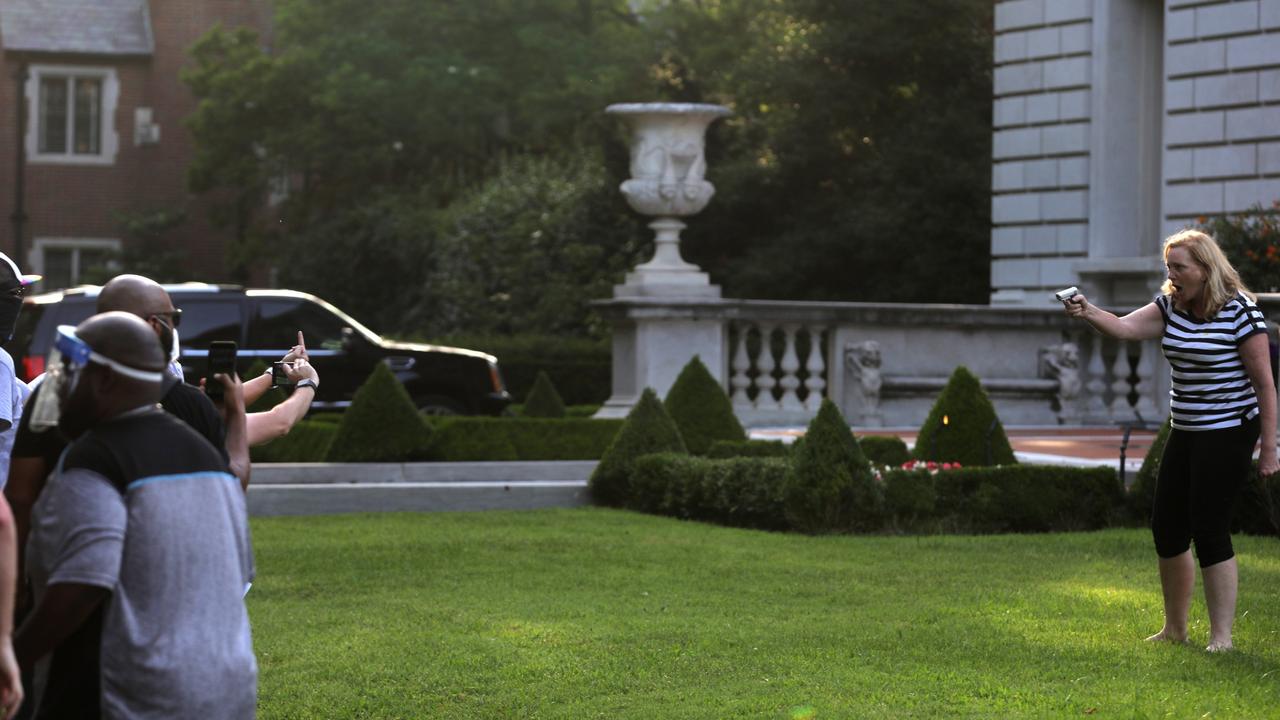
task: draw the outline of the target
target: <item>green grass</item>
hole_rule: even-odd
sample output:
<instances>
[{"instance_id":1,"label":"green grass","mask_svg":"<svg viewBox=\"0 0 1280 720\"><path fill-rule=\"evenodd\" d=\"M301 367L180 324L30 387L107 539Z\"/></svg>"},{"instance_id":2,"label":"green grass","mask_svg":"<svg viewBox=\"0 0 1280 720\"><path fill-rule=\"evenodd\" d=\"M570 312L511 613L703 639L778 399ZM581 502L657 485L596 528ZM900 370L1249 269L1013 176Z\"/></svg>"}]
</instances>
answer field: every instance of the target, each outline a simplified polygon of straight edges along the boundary
<instances>
[{"instance_id":1,"label":"green grass","mask_svg":"<svg viewBox=\"0 0 1280 720\"><path fill-rule=\"evenodd\" d=\"M1146 530L1025 536L812 537L737 530L601 509L524 512L409 514L253 519L258 576L248 601L260 665L260 718L662 718L1065 717L1280 717L1280 540L1236 537L1242 576L1235 653L1214 656L1201 651L1208 625L1199 591L1192 613L1193 646L1150 645L1140 639L1160 628L1161 608L1153 550Z\"/></svg>"}]
</instances>

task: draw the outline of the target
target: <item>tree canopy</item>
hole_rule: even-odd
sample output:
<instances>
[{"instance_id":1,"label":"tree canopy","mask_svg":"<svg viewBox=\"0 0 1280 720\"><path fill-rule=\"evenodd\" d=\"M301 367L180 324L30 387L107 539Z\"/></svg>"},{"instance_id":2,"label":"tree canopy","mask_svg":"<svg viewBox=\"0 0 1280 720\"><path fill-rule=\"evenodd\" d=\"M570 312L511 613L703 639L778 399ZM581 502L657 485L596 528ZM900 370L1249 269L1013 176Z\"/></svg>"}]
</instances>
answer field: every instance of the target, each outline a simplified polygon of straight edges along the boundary
<instances>
[{"instance_id":1,"label":"tree canopy","mask_svg":"<svg viewBox=\"0 0 1280 720\"><path fill-rule=\"evenodd\" d=\"M988 289L991 7L985 0L687 0L472 0L468 2L278 0L272 37L216 27L194 47L185 79L201 102L189 121L198 150L188 175L192 190L216 197L216 218L232 238L228 274L241 279L252 260L277 253L281 283L322 294L386 331L478 329L597 333L587 301L601 297L644 253L649 234L615 189L627 174L627 146L621 123L602 113L608 103L665 100L717 102L736 113L711 127L708 146L709 175L718 195L684 234L683 252L734 297L985 302ZM537 274L529 266L544 249L552 255ZM304 257L344 260L329 271ZM362 283L350 283L350 268L362 268ZM490 302L526 296L548 302Z\"/></svg>"}]
</instances>

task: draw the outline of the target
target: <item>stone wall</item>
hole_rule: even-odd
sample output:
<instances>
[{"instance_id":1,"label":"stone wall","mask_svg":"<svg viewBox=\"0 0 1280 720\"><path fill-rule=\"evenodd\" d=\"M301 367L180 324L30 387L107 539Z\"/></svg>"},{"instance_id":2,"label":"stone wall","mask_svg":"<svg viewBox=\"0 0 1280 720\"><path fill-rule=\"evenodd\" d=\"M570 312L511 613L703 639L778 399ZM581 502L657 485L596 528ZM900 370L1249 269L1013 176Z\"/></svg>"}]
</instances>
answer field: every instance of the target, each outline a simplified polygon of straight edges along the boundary
<instances>
[{"instance_id":1,"label":"stone wall","mask_svg":"<svg viewBox=\"0 0 1280 720\"><path fill-rule=\"evenodd\" d=\"M1024 294L1048 295L1034 291L1075 284L1072 262L1087 255L1088 188L1092 45L1092 2L1088 0L1013 0L999 3L995 9L994 131L992 189L992 266L993 302L1029 303Z\"/></svg>"},{"instance_id":2,"label":"stone wall","mask_svg":"<svg viewBox=\"0 0 1280 720\"><path fill-rule=\"evenodd\" d=\"M1280 199L1280 0L1004 0L995 6L992 279L994 304L1048 305L1048 289L1079 284L1094 301L1123 308L1148 301L1161 279L1159 248L1163 237L1208 215L1242 211Z\"/></svg>"},{"instance_id":3,"label":"stone wall","mask_svg":"<svg viewBox=\"0 0 1280 720\"><path fill-rule=\"evenodd\" d=\"M1169 0L1166 17L1167 116L1165 126L1163 214L1165 232L1170 232L1205 214L1243 211L1256 204L1269 205L1280 198L1280 0L1245 0L1208 2L1193 0Z\"/></svg>"}]
</instances>

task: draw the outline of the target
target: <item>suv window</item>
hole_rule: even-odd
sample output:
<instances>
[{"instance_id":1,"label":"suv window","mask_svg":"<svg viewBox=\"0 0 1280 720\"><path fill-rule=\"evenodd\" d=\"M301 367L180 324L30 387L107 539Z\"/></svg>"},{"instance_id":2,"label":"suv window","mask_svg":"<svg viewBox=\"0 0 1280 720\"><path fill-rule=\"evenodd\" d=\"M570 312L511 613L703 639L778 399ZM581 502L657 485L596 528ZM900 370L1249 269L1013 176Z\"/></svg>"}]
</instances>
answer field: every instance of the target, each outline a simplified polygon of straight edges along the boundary
<instances>
[{"instance_id":1,"label":"suv window","mask_svg":"<svg viewBox=\"0 0 1280 720\"><path fill-rule=\"evenodd\" d=\"M198 349L207 349L210 342L219 340L241 342L241 332L242 304L239 298L187 298L175 292L172 296L176 306L183 310L179 333L182 345Z\"/></svg>"},{"instance_id":2,"label":"suv window","mask_svg":"<svg viewBox=\"0 0 1280 720\"><path fill-rule=\"evenodd\" d=\"M250 328L249 343L252 348L289 348L295 343L297 331L302 330L308 349L333 351L342 349L345 324L341 319L321 306L307 300L288 298L261 298L258 303L257 316Z\"/></svg>"}]
</instances>

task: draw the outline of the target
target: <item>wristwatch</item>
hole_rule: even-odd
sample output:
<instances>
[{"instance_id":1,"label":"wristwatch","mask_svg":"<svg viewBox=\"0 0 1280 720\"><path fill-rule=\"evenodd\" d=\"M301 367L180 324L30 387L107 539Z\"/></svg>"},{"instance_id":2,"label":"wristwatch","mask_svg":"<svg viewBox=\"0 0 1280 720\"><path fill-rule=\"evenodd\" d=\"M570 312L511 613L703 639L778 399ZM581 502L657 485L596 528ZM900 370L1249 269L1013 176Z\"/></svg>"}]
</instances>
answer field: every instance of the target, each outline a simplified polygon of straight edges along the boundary
<instances>
[{"instance_id":1,"label":"wristwatch","mask_svg":"<svg viewBox=\"0 0 1280 720\"><path fill-rule=\"evenodd\" d=\"M297 382L294 389L300 389L306 387L312 388L313 392L318 392L318 384L314 379L306 378Z\"/></svg>"}]
</instances>

